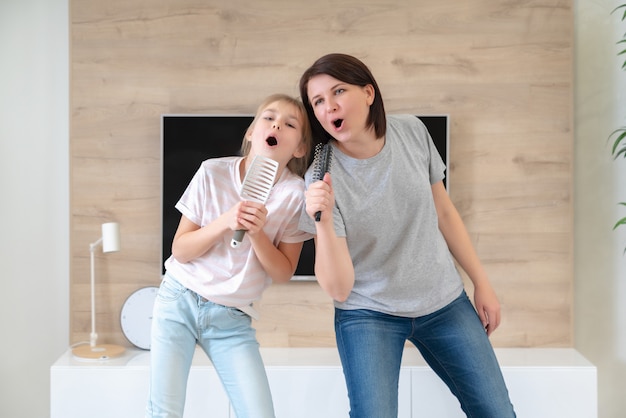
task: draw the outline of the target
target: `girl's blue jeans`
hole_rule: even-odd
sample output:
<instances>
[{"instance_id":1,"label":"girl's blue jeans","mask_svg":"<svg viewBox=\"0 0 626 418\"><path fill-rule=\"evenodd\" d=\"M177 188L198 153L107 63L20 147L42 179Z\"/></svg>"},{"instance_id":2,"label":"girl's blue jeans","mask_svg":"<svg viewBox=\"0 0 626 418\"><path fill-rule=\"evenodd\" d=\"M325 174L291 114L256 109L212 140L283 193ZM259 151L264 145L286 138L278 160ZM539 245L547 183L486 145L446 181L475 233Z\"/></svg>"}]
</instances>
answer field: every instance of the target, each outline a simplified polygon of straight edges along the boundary
<instances>
[{"instance_id":1,"label":"girl's blue jeans","mask_svg":"<svg viewBox=\"0 0 626 418\"><path fill-rule=\"evenodd\" d=\"M464 292L447 306L434 313L418 318L399 317L368 310L335 310L335 326L337 343L350 399L350 418L396 418L398 413L398 385L401 360L405 342L410 341L417 347L424 359L455 395L467 417L476 418L507 418L516 416L498 363L489 340L473 306Z\"/></svg>"},{"instance_id":2,"label":"girl's blue jeans","mask_svg":"<svg viewBox=\"0 0 626 418\"><path fill-rule=\"evenodd\" d=\"M250 317L237 309L215 304L184 287L172 277L166 274L161 284L155 303L151 335L151 371L150 390L146 413L146 417L179 418L183 416L187 382L196 344L200 346L211 360L228 395L232 406L238 418L274 418L272 398L264 366ZM207 411L207 416L211 416L211 411Z\"/></svg>"}]
</instances>

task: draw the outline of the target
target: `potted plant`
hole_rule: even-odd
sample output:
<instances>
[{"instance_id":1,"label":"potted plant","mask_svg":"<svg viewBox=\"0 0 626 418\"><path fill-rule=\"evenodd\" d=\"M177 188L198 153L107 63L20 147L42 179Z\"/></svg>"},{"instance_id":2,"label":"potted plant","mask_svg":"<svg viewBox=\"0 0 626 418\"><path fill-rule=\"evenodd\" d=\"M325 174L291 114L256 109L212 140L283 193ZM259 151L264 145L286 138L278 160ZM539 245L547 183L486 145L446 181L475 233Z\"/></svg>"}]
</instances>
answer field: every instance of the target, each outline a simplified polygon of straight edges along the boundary
<instances>
[{"instance_id":1,"label":"potted plant","mask_svg":"<svg viewBox=\"0 0 626 418\"><path fill-rule=\"evenodd\" d=\"M616 160L621 157L626 159L626 127L621 127L612 132L608 138L613 141L611 150L614 160ZM626 33L623 34L621 39L617 43L619 46L621 43L622 50L618 52L617 56L626 55ZM622 4L616 8L610 13L612 14L618 11L622 12L623 8L623 13L621 17L621 21L626 21L626 4ZM618 220L612 229L614 230L622 225L626 225L626 216ZM621 66L622 70L626 71L626 57ZM626 207L626 202L621 202L618 204ZM626 247L623 252L626 254Z\"/></svg>"}]
</instances>

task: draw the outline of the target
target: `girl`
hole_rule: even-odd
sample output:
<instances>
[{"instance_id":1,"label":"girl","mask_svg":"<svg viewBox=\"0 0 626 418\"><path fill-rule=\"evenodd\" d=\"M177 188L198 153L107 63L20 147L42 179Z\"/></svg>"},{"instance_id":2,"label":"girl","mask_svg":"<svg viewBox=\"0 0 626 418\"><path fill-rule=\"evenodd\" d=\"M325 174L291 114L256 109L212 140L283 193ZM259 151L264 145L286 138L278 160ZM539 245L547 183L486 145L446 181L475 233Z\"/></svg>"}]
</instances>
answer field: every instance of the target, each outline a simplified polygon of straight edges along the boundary
<instances>
[{"instance_id":1,"label":"girl","mask_svg":"<svg viewBox=\"0 0 626 418\"><path fill-rule=\"evenodd\" d=\"M215 158L204 161L176 206L182 215L172 246L172 256L165 262L166 273L160 287L154 309L151 339L151 386L147 408L147 417L182 417L188 376L196 344L202 348L211 360L220 378L238 418L254 417L274 418L272 398L251 319L256 313L251 305L273 281L286 282L294 275L303 242L311 236L298 230L298 220L304 203L304 173L311 149L311 133L306 111L299 100L283 95L272 95L261 104L243 139L242 157ZM265 205L240 199L239 194L244 177L253 159L257 154L279 162L276 181ZM230 245L234 230L247 230L243 241L236 249Z\"/></svg>"},{"instance_id":2,"label":"girl","mask_svg":"<svg viewBox=\"0 0 626 418\"><path fill-rule=\"evenodd\" d=\"M329 141L333 151L331 175L309 185L306 194L306 216L301 217L301 228L316 235L316 276L321 286L335 301L335 333L350 400L350 416L358 418L397 417L399 372L405 341L410 341L458 399L467 417L506 418L515 416L501 372L488 337L500 324L500 304L474 250L467 232L443 185L445 167L424 125L413 115L386 116L377 83L368 68L353 56L331 54L319 58L300 78L300 92L316 137ZM453 256L473 282L477 314L465 293ZM311 219L318 210L322 214L319 223ZM310 171L305 178L310 184Z\"/></svg>"}]
</instances>

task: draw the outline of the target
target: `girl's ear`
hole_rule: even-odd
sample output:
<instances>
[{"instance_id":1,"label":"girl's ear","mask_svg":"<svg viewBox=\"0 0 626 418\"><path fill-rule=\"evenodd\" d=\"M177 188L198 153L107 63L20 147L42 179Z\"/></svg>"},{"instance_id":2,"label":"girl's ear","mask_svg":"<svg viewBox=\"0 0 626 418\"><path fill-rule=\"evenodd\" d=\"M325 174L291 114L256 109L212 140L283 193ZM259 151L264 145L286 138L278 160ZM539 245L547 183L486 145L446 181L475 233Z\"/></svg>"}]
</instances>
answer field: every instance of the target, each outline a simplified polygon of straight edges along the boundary
<instances>
[{"instance_id":1,"label":"girl's ear","mask_svg":"<svg viewBox=\"0 0 626 418\"><path fill-rule=\"evenodd\" d=\"M306 154L306 147L304 142L302 140L300 144L298 147L294 153L293 152L293 157L296 158L301 158L305 156Z\"/></svg>"},{"instance_id":2,"label":"girl's ear","mask_svg":"<svg viewBox=\"0 0 626 418\"><path fill-rule=\"evenodd\" d=\"M246 131L245 135L245 139L249 142L251 141L252 137L253 125L250 125Z\"/></svg>"}]
</instances>

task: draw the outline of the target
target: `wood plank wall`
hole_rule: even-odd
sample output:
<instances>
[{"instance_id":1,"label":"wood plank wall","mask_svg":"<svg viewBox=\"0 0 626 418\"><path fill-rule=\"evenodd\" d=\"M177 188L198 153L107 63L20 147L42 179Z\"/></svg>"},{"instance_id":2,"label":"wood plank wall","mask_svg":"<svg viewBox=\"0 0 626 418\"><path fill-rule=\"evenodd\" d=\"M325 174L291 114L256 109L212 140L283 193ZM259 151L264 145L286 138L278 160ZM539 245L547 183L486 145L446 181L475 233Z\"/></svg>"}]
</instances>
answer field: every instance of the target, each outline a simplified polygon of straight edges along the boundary
<instances>
[{"instance_id":1,"label":"wood plank wall","mask_svg":"<svg viewBox=\"0 0 626 418\"><path fill-rule=\"evenodd\" d=\"M160 282L160 115L166 113L253 113L261 99L273 92L296 94L299 76L317 57L329 52L351 53L366 62L378 79L389 113L450 114L451 126L451 195L465 221L503 305L503 323L492 339L495 346L570 346L572 342L572 296L573 32L572 2L568 0L442 0L350 1L268 0L71 0L71 286L71 343L88 340L90 329L89 277L89 243L98 238L101 223L114 220L121 223L123 252L97 255L97 327L101 342L128 344L120 331L119 316L123 302L133 290ZM263 346L334 346L332 304L315 282L274 285L261 302L263 320L257 323L259 338Z\"/></svg>"}]
</instances>

